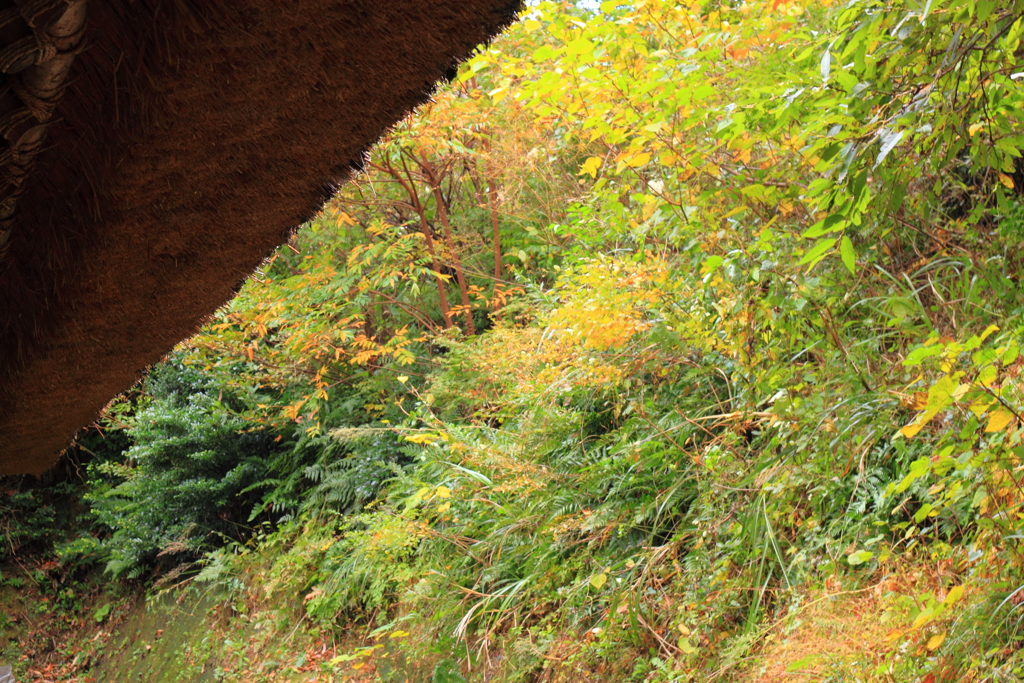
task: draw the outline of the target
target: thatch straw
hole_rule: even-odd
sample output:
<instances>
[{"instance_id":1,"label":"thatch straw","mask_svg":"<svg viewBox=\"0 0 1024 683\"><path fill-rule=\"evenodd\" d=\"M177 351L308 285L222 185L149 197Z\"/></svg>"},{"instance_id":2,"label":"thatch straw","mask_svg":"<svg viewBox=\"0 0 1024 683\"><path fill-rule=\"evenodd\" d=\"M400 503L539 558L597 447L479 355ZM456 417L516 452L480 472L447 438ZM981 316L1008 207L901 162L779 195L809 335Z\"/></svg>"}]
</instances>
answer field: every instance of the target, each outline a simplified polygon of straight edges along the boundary
<instances>
[{"instance_id":1,"label":"thatch straw","mask_svg":"<svg viewBox=\"0 0 1024 683\"><path fill-rule=\"evenodd\" d=\"M268 253L311 215L360 162L368 145L413 107L426 99L437 81L452 74L455 63L513 19L519 0L292 0L109 0L89 2L86 34L53 30L54 19L41 16L32 32L49 31L51 61L85 46L58 84L56 64L17 78L23 93L35 94L28 112L50 116L46 141L31 139L34 165L19 165L26 153L12 147L0 184L20 182L13 221L0 224L0 239L7 254L0 264L0 472L38 472L48 467L77 430L92 421L109 399L138 380L142 373L227 299ZM76 4L62 0L16 0L21 15L29 8L67 13ZM0 47L12 44L0 25ZM9 96L0 83L0 108ZM0 0L1 14L11 0Z\"/></svg>"},{"instance_id":2,"label":"thatch straw","mask_svg":"<svg viewBox=\"0 0 1024 683\"><path fill-rule=\"evenodd\" d=\"M81 49L86 26L86 0L32 0L0 10L0 128L0 134L7 143L0 155L0 268L5 260L17 221L17 203L23 183L31 173L34 159L42 149L46 133L46 124L60 99L65 81L75 57Z\"/></svg>"}]
</instances>

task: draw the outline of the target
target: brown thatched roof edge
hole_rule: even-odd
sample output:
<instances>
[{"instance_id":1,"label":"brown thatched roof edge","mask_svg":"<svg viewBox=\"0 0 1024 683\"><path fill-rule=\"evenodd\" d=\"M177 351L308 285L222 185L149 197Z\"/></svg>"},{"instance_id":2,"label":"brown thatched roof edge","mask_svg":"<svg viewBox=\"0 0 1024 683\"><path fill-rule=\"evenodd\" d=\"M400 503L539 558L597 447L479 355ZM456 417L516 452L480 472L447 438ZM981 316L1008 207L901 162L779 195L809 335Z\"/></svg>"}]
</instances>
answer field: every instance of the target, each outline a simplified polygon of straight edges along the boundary
<instances>
[{"instance_id":1,"label":"brown thatched roof edge","mask_svg":"<svg viewBox=\"0 0 1024 683\"><path fill-rule=\"evenodd\" d=\"M267 254L314 213L362 160L366 149L409 110L426 99L439 80L454 75L456 64L514 19L520 0L88 0L85 32L67 29L80 0L0 0L0 83L0 118L10 93L25 105L26 82L41 83L31 123L48 122L28 154L2 129L9 153L0 150L0 215L5 252L0 262L0 473L38 473L50 466L77 430L91 422L110 399L137 381L142 373L228 299ZM4 63L5 50L20 39L21 63ZM3 184L21 169L18 183Z\"/></svg>"}]
</instances>

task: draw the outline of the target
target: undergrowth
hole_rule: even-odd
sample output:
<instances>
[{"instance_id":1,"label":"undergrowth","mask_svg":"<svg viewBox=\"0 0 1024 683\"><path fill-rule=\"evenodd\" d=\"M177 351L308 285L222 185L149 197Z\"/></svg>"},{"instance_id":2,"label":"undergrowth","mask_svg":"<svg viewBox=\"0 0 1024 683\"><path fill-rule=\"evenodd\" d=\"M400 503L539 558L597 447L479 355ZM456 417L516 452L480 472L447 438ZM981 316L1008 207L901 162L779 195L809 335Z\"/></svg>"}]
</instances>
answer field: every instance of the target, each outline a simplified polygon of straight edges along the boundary
<instances>
[{"instance_id":1,"label":"undergrowth","mask_svg":"<svg viewBox=\"0 0 1024 683\"><path fill-rule=\"evenodd\" d=\"M228 308L152 373L147 385L110 407L89 469L84 520L72 539L41 538L56 513L27 489L9 493L8 544L12 557L32 537L68 562L216 596L215 632L233 643L218 655L209 640L202 655L227 680L286 680L295 674L354 681L774 681L790 675L825 681L996 681L1022 678L1022 336L1021 242L1020 7L991 0L701 3L645 1L591 5L533 4L507 36L475 57L430 105L395 129L368 159L365 171L263 268Z\"/></svg>"}]
</instances>

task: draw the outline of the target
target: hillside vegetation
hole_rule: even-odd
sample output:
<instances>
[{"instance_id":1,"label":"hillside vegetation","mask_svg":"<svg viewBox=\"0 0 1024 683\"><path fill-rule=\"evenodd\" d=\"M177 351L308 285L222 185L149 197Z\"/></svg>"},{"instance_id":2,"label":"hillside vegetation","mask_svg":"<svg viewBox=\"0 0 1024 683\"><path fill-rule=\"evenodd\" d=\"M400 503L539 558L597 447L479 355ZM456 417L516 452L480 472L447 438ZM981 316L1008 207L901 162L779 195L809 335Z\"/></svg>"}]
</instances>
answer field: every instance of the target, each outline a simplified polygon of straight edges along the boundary
<instances>
[{"instance_id":1,"label":"hillside vegetation","mask_svg":"<svg viewBox=\"0 0 1024 683\"><path fill-rule=\"evenodd\" d=\"M541 2L372 152L360 174L252 278L238 298L87 431L50 487L15 481L7 485L5 555L30 578L13 578L44 601L53 648L28 654L28 635L8 647L25 680L137 680L146 665L176 680L495 681L1007 681L1024 679L1024 433L1021 371L1024 148L1024 3L968 0L686 2L609 0L597 6ZM149 601L161 629L150 634L133 596L164 590Z\"/></svg>"}]
</instances>

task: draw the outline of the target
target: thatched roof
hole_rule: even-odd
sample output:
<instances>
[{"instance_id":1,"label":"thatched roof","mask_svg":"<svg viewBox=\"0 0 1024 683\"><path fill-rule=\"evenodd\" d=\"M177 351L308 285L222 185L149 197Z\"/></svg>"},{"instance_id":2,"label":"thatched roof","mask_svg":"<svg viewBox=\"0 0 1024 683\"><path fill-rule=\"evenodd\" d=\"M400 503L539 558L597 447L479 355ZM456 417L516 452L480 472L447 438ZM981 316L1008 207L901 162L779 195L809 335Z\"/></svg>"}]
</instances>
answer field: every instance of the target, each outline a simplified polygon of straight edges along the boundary
<instances>
[{"instance_id":1,"label":"thatched roof","mask_svg":"<svg viewBox=\"0 0 1024 683\"><path fill-rule=\"evenodd\" d=\"M437 81L453 74L455 64L512 20L520 0L0 0L0 136L0 258L0 473L37 473L49 467L77 430L91 422L110 399L137 381L144 371L228 299L267 254L316 211L386 129L428 96Z\"/></svg>"}]
</instances>

